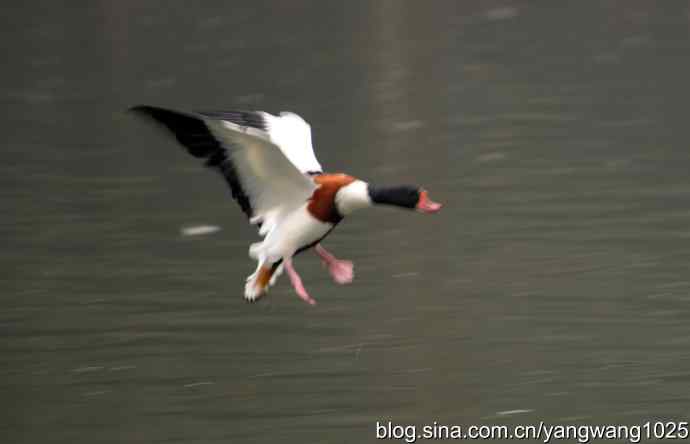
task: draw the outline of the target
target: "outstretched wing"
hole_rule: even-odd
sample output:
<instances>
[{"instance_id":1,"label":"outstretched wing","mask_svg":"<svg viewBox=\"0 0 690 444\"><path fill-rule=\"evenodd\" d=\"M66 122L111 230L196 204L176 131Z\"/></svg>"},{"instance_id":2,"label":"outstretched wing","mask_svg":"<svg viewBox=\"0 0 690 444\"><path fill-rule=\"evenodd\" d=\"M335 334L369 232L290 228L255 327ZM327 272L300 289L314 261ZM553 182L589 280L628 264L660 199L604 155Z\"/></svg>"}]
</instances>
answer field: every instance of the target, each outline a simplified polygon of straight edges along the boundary
<instances>
[{"instance_id":1,"label":"outstretched wing","mask_svg":"<svg viewBox=\"0 0 690 444\"><path fill-rule=\"evenodd\" d=\"M252 223L263 224L259 233L264 234L270 231L282 215L304 204L312 194L316 186L309 176L302 174L270 138L264 129L266 125L258 113L235 113L239 115L223 117L209 113L203 114L184 113L151 106L137 106L131 110L153 119L173 132L177 139L194 157L206 159L206 165L220 171L231 189L232 194Z\"/></svg>"},{"instance_id":2,"label":"outstretched wing","mask_svg":"<svg viewBox=\"0 0 690 444\"><path fill-rule=\"evenodd\" d=\"M275 144L302 174L318 174L322 172L322 168L315 156L311 138L311 126L297 114L290 112L282 112L277 116L264 112L221 111L201 113L203 117L227 121L243 127L250 127L262 132L268 140Z\"/></svg>"}]
</instances>

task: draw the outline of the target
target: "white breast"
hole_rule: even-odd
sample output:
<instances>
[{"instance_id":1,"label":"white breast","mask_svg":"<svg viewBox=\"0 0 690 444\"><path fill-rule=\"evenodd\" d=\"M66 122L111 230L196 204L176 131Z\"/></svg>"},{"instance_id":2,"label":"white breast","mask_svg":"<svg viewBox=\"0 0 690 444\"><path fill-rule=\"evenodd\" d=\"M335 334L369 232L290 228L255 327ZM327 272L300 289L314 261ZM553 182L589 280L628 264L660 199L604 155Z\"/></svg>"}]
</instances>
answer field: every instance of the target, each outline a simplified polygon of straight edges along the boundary
<instances>
[{"instance_id":1,"label":"white breast","mask_svg":"<svg viewBox=\"0 0 690 444\"><path fill-rule=\"evenodd\" d=\"M316 242L324 236L333 228L332 224L322 222L312 216L307 209L307 203L296 210L290 213L275 226L262 242L258 244L254 244L250 250L250 255L259 259L263 259L271 263L283 258L292 256L297 250L305 246Z\"/></svg>"},{"instance_id":2,"label":"white breast","mask_svg":"<svg viewBox=\"0 0 690 444\"><path fill-rule=\"evenodd\" d=\"M365 181L357 180L343 187L336 193L335 201L338 211L341 215L345 216L359 209L371 206L372 202L368 192L368 185Z\"/></svg>"}]
</instances>

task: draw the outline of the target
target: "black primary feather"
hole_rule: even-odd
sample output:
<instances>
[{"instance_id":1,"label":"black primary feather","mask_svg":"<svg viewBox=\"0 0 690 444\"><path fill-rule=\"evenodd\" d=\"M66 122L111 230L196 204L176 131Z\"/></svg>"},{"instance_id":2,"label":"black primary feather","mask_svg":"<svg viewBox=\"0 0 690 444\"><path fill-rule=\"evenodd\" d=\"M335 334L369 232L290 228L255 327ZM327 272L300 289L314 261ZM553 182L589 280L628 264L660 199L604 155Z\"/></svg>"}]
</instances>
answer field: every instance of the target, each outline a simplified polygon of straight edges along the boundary
<instances>
[{"instance_id":1,"label":"black primary feather","mask_svg":"<svg viewBox=\"0 0 690 444\"><path fill-rule=\"evenodd\" d=\"M234 165L228 155L227 151L214 136L201 117L193 114L188 114L156 107L140 105L130 108L130 111L152 119L168 129L174 134L179 143L183 145L193 157L206 159L205 165L215 169L221 173L230 187L232 196L238 203L243 211L249 218L253 217L253 210L248 197L242 187ZM229 112L228 114L254 114L256 113ZM208 113L202 115L212 118L222 118L212 116Z\"/></svg>"}]
</instances>

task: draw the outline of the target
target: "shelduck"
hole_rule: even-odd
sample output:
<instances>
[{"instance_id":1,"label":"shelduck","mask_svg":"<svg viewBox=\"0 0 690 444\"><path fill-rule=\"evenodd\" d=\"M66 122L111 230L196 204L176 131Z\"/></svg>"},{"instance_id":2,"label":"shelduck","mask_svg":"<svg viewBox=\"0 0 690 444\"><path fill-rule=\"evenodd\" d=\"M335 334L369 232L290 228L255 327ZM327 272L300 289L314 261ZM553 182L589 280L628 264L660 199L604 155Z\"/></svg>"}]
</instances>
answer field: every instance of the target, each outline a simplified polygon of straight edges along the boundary
<instances>
[{"instance_id":1,"label":"shelduck","mask_svg":"<svg viewBox=\"0 0 690 444\"><path fill-rule=\"evenodd\" d=\"M302 300L312 305L316 302L308 293L293 265L293 257L303 251L313 249L327 267L334 281L339 284L351 283L354 275L352 262L338 259L321 245L321 241L347 216L358 209L380 204L391 205L424 213L435 213L441 209L441 204L432 201L424 189L414 186L376 186L345 174L324 173L313 151L310 125L298 115L290 112L282 112L277 116L264 112L226 111L222 112L190 113L143 105L131 108L135 113L149 118L171 131L193 157L205 159L205 165L220 172L229 186L233 197L252 224L257 225L263 241L251 244L248 255L259 262L256 271L247 278L244 294L246 301L255 301L262 297L285 268L296 292Z\"/></svg>"}]
</instances>

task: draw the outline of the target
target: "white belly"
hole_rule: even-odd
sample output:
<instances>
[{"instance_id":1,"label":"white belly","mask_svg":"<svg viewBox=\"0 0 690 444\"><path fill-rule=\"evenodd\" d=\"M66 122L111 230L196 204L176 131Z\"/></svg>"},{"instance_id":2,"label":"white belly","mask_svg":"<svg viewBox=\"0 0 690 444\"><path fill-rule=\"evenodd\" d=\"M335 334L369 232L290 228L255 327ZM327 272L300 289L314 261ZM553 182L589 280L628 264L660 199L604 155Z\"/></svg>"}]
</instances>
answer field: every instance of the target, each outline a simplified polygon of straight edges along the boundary
<instances>
[{"instance_id":1,"label":"white belly","mask_svg":"<svg viewBox=\"0 0 690 444\"><path fill-rule=\"evenodd\" d=\"M307 210L306 202L303 206L288 215L269 233L261 244L256 246L256 252L260 258L272 263L285 257L290 257L299 249L305 246L313 243L319 240L333 228L332 224L322 222L313 217Z\"/></svg>"}]
</instances>

